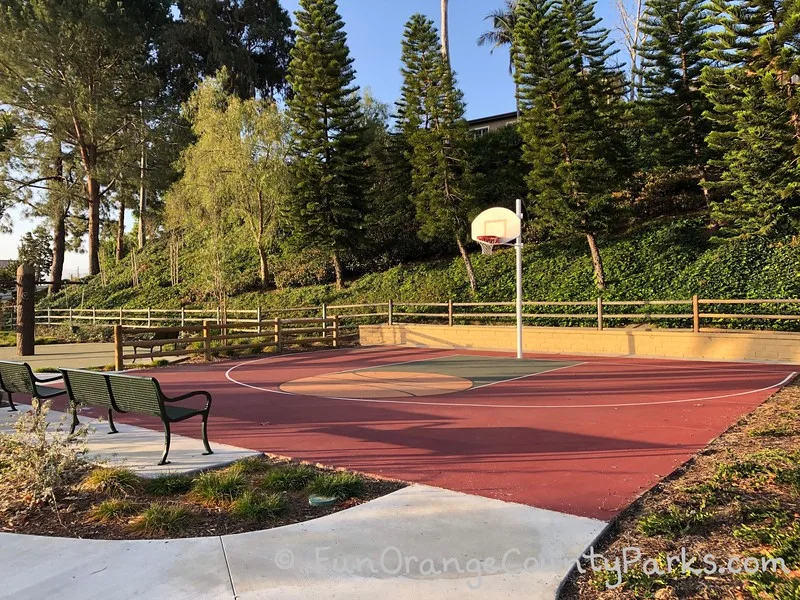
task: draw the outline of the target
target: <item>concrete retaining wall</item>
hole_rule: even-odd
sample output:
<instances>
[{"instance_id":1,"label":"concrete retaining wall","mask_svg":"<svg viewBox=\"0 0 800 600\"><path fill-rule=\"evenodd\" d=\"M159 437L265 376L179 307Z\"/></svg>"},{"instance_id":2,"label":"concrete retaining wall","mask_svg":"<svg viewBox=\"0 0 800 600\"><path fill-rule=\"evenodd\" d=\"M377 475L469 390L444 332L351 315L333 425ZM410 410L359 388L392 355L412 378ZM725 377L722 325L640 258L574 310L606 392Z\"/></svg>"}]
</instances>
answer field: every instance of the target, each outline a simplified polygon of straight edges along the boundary
<instances>
[{"instance_id":1,"label":"concrete retaining wall","mask_svg":"<svg viewBox=\"0 0 800 600\"><path fill-rule=\"evenodd\" d=\"M639 356L692 359L772 361L777 362L800 363L800 334L789 333L732 331L732 332L695 333L682 330L663 330L609 329L602 331L586 328L561 328L525 327L523 349L527 352ZM405 325L368 325L360 327L360 345L404 345L430 347L512 351L516 348L515 327L470 325L453 326L403 324Z\"/></svg>"}]
</instances>

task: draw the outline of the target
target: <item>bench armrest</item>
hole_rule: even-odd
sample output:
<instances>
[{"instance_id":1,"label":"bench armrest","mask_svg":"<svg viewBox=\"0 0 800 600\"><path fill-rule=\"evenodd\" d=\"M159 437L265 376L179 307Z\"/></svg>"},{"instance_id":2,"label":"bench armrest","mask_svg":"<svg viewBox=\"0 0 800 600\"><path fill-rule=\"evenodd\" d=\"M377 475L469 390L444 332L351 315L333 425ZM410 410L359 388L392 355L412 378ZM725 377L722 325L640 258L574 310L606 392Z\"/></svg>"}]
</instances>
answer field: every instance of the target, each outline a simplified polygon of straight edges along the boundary
<instances>
[{"instance_id":1,"label":"bench armrest","mask_svg":"<svg viewBox=\"0 0 800 600\"><path fill-rule=\"evenodd\" d=\"M59 373L53 373L48 376L42 376L34 373L34 383L48 383L63 379L63 375Z\"/></svg>"},{"instance_id":2,"label":"bench armrest","mask_svg":"<svg viewBox=\"0 0 800 600\"><path fill-rule=\"evenodd\" d=\"M212 397L210 393L205 391L195 391L179 396L171 398L164 396L164 402L176 402L188 399L189 398L197 396L204 396L206 399L206 406L204 410L209 410L212 402Z\"/></svg>"}]
</instances>

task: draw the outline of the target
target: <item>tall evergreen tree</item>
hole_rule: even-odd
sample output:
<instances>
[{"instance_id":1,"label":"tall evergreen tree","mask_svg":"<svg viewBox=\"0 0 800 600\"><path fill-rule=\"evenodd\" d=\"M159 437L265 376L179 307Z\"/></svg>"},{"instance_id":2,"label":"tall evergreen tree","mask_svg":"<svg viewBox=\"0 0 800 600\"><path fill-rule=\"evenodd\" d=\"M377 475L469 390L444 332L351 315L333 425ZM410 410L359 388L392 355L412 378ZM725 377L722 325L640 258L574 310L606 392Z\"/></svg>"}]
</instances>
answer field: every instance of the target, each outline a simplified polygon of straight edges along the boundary
<instances>
[{"instance_id":1,"label":"tall evergreen tree","mask_svg":"<svg viewBox=\"0 0 800 600\"><path fill-rule=\"evenodd\" d=\"M469 132L464 116L465 109L461 92L457 89L453 73L443 51L438 47L436 29L432 21L418 14L413 16L406 25L402 50L403 82L401 99L398 103L398 123L407 144L409 160L412 168L412 196L420 228L420 236L427 240L453 236L465 264L471 289L477 290L476 278L465 245L473 203L466 181L469 176L468 152Z\"/></svg>"},{"instance_id":2,"label":"tall evergreen tree","mask_svg":"<svg viewBox=\"0 0 800 600\"><path fill-rule=\"evenodd\" d=\"M48 137L72 148L83 166L88 220L89 274L99 274L101 207L106 201L116 175L107 168L115 155L125 147L124 138L139 102L157 93L158 82L153 73L154 35L159 26L168 22L169 6L167 0L128 0L112 3L100 3L89 0L39 0L35 2L8 0L0 13L0 102L9 107L19 123L20 135L35 138Z\"/></svg>"},{"instance_id":3,"label":"tall evergreen tree","mask_svg":"<svg viewBox=\"0 0 800 600\"><path fill-rule=\"evenodd\" d=\"M745 0L734 2L719 0L712 3L716 26L708 44L708 57L714 62L702 74L703 89L713 107L708 114L715 127L708 137L708 145L722 156L716 163L722 170L720 181L710 185L725 193L725 198L713 206L712 214L721 226L721 234L730 236L758 234L779 236L796 233L800 224L800 98L797 84L800 67L800 4L794 1L772 0Z\"/></svg>"},{"instance_id":4,"label":"tall evergreen tree","mask_svg":"<svg viewBox=\"0 0 800 600\"><path fill-rule=\"evenodd\" d=\"M624 93L624 79L617 67L610 65L611 55L607 31L598 27L599 19L594 16L594 3L581 0L520 0L516 33L518 46L517 67L522 105L521 133L524 141L524 156L530 167L528 182L536 216L553 231L569 234L579 232L586 236L593 262L596 282L599 289L606 287L602 261L596 238L605 228L614 211L614 193L624 186L626 155L619 128L621 100Z\"/></svg>"},{"instance_id":5,"label":"tall evergreen tree","mask_svg":"<svg viewBox=\"0 0 800 600\"><path fill-rule=\"evenodd\" d=\"M697 167L702 174L707 158L706 136L711 126L703 114L708 107L700 86L700 75L707 61L703 56L703 48L709 26L705 0L647 0L642 24L643 42L640 49L641 63L641 75L643 80L642 107L645 118L642 143L647 167L659 166L672 167Z\"/></svg>"},{"instance_id":6,"label":"tall evergreen tree","mask_svg":"<svg viewBox=\"0 0 800 600\"><path fill-rule=\"evenodd\" d=\"M293 94L289 104L295 131L292 166L295 188L293 196L294 238L303 245L331 252L337 287L341 288L343 279L341 254L355 244L364 221L365 195L369 180L365 139L357 86L353 85L355 77L343 23L335 0L300 0L301 9L296 13L297 27L297 42L291 53L289 80Z\"/></svg>"}]
</instances>

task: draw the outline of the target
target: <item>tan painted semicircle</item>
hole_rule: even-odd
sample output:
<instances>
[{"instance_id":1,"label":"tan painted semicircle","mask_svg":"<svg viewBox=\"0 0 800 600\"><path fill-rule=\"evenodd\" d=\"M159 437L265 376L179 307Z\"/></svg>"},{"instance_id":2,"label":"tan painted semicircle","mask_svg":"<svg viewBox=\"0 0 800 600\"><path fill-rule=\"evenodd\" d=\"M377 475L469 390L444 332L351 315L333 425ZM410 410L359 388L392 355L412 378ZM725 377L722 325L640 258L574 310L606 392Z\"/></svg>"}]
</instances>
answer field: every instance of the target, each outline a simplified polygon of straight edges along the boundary
<instances>
[{"instance_id":1,"label":"tan painted semicircle","mask_svg":"<svg viewBox=\"0 0 800 600\"><path fill-rule=\"evenodd\" d=\"M297 395L365 399L380 398L401 398L431 396L454 393L470 389L473 385L473 381L455 376L436 373L393 371L358 371L352 372L323 374L282 383L279 390Z\"/></svg>"}]
</instances>

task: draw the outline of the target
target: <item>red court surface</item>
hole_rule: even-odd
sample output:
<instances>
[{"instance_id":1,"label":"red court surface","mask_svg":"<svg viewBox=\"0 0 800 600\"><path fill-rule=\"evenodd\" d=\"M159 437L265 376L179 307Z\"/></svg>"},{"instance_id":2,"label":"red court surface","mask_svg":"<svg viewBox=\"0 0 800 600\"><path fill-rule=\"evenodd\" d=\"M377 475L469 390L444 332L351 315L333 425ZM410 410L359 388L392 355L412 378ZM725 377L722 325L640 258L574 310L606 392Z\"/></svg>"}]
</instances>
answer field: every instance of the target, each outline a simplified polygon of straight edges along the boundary
<instances>
[{"instance_id":1,"label":"red court surface","mask_svg":"<svg viewBox=\"0 0 800 600\"><path fill-rule=\"evenodd\" d=\"M214 398L208 434L213 441L370 473L605 520L609 519L789 381L794 371L791 366L591 357L525 356L578 364L480 388L438 396L351 400L286 394L278 391L282 383L316 375L454 355L504 356L485 352L383 347L296 354L206 365L176 366L142 374L157 376L167 393L181 393L193 388L209 390ZM190 421L173 427L174 432L199 438L199 424ZM157 420L125 415L119 420L160 430Z\"/></svg>"}]
</instances>

